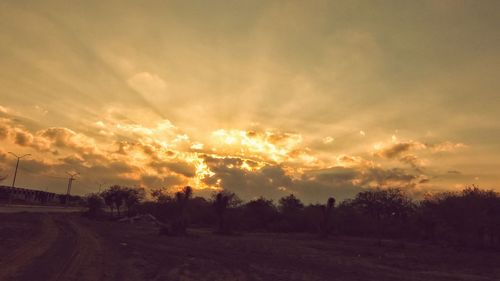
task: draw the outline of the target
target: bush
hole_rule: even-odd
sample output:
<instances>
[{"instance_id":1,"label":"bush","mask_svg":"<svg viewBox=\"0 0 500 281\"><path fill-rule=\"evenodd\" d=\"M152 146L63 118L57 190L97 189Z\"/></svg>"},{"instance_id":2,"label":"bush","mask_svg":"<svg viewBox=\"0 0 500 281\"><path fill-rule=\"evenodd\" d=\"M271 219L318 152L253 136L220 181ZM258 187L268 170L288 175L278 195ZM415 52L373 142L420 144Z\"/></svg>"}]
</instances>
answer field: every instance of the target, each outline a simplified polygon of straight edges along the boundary
<instances>
[{"instance_id":1,"label":"bush","mask_svg":"<svg viewBox=\"0 0 500 281\"><path fill-rule=\"evenodd\" d=\"M104 213L103 209L104 203L101 197L97 194L91 194L86 197L85 203L86 201L86 206L88 209L84 214L85 216L94 218L101 217L105 214Z\"/></svg>"}]
</instances>

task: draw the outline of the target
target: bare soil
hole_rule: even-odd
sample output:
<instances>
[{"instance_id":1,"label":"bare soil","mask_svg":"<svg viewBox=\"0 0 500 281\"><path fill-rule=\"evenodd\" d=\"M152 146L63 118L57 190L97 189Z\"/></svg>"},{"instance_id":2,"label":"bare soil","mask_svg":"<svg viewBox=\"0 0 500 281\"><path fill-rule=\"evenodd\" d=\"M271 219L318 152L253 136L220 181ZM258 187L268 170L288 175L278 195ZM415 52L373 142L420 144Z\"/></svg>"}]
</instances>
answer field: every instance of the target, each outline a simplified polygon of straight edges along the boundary
<instances>
[{"instance_id":1,"label":"bare soil","mask_svg":"<svg viewBox=\"0 0 500 281\"><path fill-rule=\"evenodd\" d=\"M247 234L232 236L221 236L213 234L210 230L191 229L188 237L171 237L158 235L158 230L152 225L89 220L76 214L54 214L21 213L17 214L0 214L0 280L10 281L15 280L37 281L68 280L227 280L389 280L500 280L500 253L486 250L459 250L438 246L396 241L383 241L381 245L376 240L335 237L322 241L311 235L283 234Z\"/></svg>"}]
</instances>

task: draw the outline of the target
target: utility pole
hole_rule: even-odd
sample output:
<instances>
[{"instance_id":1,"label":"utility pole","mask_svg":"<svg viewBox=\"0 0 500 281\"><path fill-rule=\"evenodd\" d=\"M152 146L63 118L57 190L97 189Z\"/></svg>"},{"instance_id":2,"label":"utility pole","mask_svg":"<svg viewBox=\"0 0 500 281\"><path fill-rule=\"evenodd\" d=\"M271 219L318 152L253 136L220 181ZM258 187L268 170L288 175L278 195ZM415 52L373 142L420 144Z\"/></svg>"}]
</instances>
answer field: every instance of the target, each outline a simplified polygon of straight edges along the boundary
<instances>
[{"instance_id":1,"label":"utility pole","mask_svg":"<svg viewBox=\"0 0 500 281\"><path fill-rule=\"evenodd\" d=\"M67 173L69 176L67 190L65 205L69 204L68 203L71 190L72 182L77 179L75 177L80 174L78 172L74 172L74 173L67 172Z\"/></svg>"},{"instance_id":2,"label":"utility pole","mask_svg":"<svg viewBox=\"0 0 500 281\"><path fill-rule=\"evenodd\" d=\"M12 152L7 152L17 158L16 167L15 166L15 171L11 188L11 192L9 192L9 203L11 203L12 197L11 195L15 188L15 183L17 175L18 168L20 160L21 159L28 156L31 156L31 154L27 154L20 156L19 156Z\"/></svg>"}]
</instances>

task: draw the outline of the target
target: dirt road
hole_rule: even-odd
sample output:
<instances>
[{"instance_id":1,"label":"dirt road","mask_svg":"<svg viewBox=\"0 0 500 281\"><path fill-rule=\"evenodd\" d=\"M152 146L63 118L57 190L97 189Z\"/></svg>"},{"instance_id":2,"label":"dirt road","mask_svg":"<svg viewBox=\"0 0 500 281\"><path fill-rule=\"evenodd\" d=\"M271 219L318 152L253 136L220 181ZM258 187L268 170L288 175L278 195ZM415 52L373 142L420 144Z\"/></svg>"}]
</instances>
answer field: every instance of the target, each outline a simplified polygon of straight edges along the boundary
<instances>
[{"instance_id":1,"label":"dirt road","mask_svg":"<svg viewBox=\"0 0 500 281\"><path fill-rule=\"evenodd\" d=\"M115 258L112 249L103 245L102 240L88 226L88 221L75 215L59 214L36 214L35 224L38 231L27 239L25 238L18 241L10 241L15 245L10 254L0 260L0 280L14 280L25 281L44 280L48 281L93 280L129 280L123 277L123 270L118 270L120 259Z\"/></svg>"}]
</instances>

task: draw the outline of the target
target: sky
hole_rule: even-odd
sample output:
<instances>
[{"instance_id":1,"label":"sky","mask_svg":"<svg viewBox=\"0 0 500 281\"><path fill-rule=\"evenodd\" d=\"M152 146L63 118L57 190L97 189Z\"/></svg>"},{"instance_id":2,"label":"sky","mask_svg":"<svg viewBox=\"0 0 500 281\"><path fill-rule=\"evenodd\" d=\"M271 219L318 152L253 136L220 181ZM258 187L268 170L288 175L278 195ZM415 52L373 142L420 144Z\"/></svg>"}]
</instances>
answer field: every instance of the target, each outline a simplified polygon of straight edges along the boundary
<instances>
[{"instance_id":1,"label":"sky","mask_svg":"<svg viewBox=\"0 0 500 281\"><path fill-rule=\"evenodd\" d=\"M80 172L78 180L73 183L73 193L82 195L113 184L174 191L186 185L192 185L198 194L206 195L220 189L233 191L246 200L262 196L275 199L293 193L307 202L323 202L329 195L343 200L369 188L400 187L416 198L430 193L459 190L471 184L500 191L500 145L500 83L500 1L127 1L23 1L5 0L0 3L0 176L8 176L3 185L11 185L16 160L9 152L32 155L21 160L15 186L59 192L66 192L67 172Z\"/></svg>"}]
</instances>

